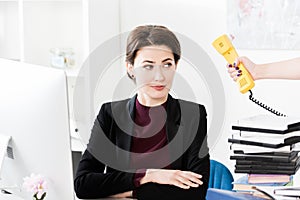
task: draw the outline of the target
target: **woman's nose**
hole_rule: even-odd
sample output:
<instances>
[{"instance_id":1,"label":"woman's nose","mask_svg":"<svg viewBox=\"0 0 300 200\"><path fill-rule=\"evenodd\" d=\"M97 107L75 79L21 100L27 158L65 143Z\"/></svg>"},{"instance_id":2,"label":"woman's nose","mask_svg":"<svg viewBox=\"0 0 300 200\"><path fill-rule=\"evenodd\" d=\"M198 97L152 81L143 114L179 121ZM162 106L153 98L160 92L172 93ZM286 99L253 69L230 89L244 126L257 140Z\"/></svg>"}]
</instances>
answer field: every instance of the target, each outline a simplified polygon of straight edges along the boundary
<instances>
[{"instance_id":1,"label":"woman's nose","mask_svg":"<svg viewBox=\"0 0 300 200\"><path fill-rule=\"evenodd\" d=\"M165 79L164 75L162 71L161 66L156 66L155 69L154 80L157 81L161 81Z\"/></svg>"}]
</instances>

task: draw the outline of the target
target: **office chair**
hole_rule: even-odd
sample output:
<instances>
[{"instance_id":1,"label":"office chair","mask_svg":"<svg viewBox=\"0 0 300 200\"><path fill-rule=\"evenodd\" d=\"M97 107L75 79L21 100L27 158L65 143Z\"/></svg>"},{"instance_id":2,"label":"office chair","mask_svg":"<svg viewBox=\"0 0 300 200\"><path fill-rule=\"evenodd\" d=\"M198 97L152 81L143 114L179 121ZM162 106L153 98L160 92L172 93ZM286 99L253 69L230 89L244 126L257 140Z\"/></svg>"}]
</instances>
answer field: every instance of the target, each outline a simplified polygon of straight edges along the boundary
<instances>
[{"instance_id":1,"label":"office chair","mask_svg":"<svg viewBox=\"0 0 300 200\"><path fill-rule=\"evenodd\" d=\"M214 188L226 190L232 190L233 186L232 184L233 180L234 180L232 175L228 168L226 166L219 162L214 160L210 160L210 171L209 184L208 188Z\"/></svg>"}]
</instances>

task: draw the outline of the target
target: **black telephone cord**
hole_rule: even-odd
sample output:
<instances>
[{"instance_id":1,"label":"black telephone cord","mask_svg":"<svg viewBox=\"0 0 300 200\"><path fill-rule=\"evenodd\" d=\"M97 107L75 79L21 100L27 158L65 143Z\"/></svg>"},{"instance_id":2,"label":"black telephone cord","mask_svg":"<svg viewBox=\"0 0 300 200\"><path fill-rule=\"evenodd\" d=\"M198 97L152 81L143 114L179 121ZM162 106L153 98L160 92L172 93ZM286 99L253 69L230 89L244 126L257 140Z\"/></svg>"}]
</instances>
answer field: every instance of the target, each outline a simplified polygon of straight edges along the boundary
<instances>
[{"instance_id":1,"label":"black telephone cord","mask_svg":"<svg viewBox=\"0 0 300 200\"><path fill-rule=\"evenodd\" d=\"M278 116L288 117L286 115L279 112L264 104L253 97L253 94L251 90L248 91L250 92L249 99L255 103L256 104L270 112Z\"/></svg>"}]
</instances>

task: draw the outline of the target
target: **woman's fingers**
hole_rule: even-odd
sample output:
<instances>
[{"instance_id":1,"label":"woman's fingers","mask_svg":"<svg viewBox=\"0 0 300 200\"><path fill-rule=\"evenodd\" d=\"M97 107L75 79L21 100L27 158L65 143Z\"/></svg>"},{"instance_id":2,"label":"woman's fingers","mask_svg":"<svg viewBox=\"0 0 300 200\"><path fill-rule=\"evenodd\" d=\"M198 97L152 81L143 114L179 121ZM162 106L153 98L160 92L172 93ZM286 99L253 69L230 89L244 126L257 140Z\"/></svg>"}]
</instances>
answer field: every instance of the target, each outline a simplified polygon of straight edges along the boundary
<instances>
[{"instance_id":1,"label":"woman's fingers","mask_svg":"<svg viewBox=\"0 0 300 200\"><path fill-rule=\"evenodd\" d=\"M235 82L242 74L242 70L239 69L239 67L237 67L239 62L237 61L235 62L238 64L230 65L232 64L227 64L227 66L228 70L227 70L230 75L230 76Z\"/></svg>"},{"instance_id":2,"label":"woman's fingers","mask_svg":"<svg viewBox=\"0 0 300 200\"><path fill-rule=\"evenodd\" d=\"M190 186L185 184L182 182L178 180L175 180L173 184L173 185L183 189L189 189L190 187Z\"/></svg>"},{"instance_id":3,"label":"woman's fingers","mask_svg":"<svg viewBox=\"0 0 300 200\"><path fill-rule=\"evenodd\" d=\"M239 77L237 76L236 76L232 78L234 79L232 80L237 81Z\"/></svg>"},{"instance_id":4,"label":"woman's fingers","mask_svg":"<svg viewBox=\"0 0 300 200\"><path fill-rule=\"evenodd\" d=\"M198 186L203 184L203 182L199 179L203 177L202 176L193 172L185 171L181 171L177 173L177 180L186 185L192 187L198 187Z\"/></svg>"},{"instance_id":5,"label":"woman's fingers","mask_svg":"<svg viewBox=\"0 0 300 200\"><path fill-rule=\"evenodd\" d=\"M228 73L232 73L236 71L236 69L234 68L228 68Z\"/></svg>"},{"instance_id":6,"label":"woman's fingers","mask_svg":"<svg viewBox=\"0 0 300 200\"><path fill-rule=\"evenodd\" d=\"M151 182L159 183L160 184L168 184L176 186L183 189L188 189L191 187L198 187L204 183L201 180L202 176L199 174L192 172L188 171L174 170L167 170L163 169L157 170L152 170L148 169L146 175L150 181Z\"/></svg>"},{"instance_id":7,"label":"woman's fingers","mask_svg":"<svg viewBox=\"0 0 300 200\"><path fill-rule=\"evenodd\" d=\"M187 178L182 176L178 176L177 179L179 182L187 186L194 187L198 187L199 185L193 182L189 179Z\"/></svg>"},{"instance_id":8,"label":"woman's fingers","mask_svg":"<svg viewBox=\"0 0 300 200\"><path fill-rule=\"evenodd\" d=\"M126 191L128 192L119 193L114 195L111 195L108 197L113 198L123 198L132 197L132 191Z\"/></svg>"},{"instance_id":9,"label":"woman's fingers","mask_svg":"<svg viewBox=\"0 0 300 200\"><path fill-rule=\"evenodd\" d=\"M197 185L201 185L204 183L199 179L203 177L201 175L189 172L184 174L188 177L188 179L194 183L196 183Z\"/></svg>"},{"instance_id":10,"label":"woman's fingers","mask_svg":"<svg viewBox=\"0 0 300 200\"><path fill-rule=\"evenodd\" d=\"M238 71L235 71L231 73L230 76L233 78L238 77Z\"/></svg>"}]
</instances>

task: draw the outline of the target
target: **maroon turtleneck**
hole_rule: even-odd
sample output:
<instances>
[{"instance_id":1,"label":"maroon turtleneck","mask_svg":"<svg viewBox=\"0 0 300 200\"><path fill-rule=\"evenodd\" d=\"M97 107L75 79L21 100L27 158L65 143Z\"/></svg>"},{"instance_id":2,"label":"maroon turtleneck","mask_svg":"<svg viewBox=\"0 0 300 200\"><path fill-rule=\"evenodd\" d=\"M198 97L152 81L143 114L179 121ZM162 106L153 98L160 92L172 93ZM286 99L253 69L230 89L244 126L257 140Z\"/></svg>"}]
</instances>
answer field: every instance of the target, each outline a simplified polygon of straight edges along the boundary
<instances>
[{"instance_id":1,"label":"maroon turtleneck","mask_svg":"<svg viewBox=\"0 0 300 200\"><path fill-rule=\"evenodd\" d=\"M166 102L160 106L150 107L142 105L136 98L135 107L136 105L135 119L134 136L132 140L131 148L131 152L140 153L131 155L131 163L135 168L147 162L147 157L144 153L149 153L160 149L168 143L167 138L165 122L166 120L166 112L165 110L166 106ZM140 180L144 177L146 169L138 169L134 177L134 184L137 188L140 184ZM157 162L157 166L164 159L169 159L168 151L164 151L164 153L160 154L159 158L155 159ZM154 165L153 160L150 160L151 164ZM164 168L170 168L168 166Z\"/></svg>"}]
</instances>

